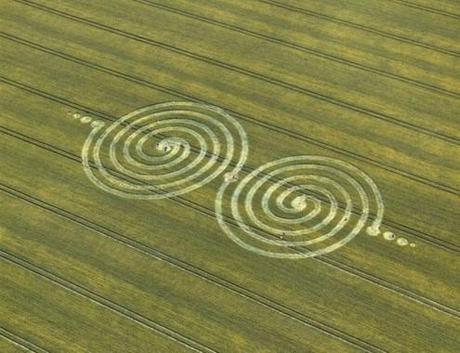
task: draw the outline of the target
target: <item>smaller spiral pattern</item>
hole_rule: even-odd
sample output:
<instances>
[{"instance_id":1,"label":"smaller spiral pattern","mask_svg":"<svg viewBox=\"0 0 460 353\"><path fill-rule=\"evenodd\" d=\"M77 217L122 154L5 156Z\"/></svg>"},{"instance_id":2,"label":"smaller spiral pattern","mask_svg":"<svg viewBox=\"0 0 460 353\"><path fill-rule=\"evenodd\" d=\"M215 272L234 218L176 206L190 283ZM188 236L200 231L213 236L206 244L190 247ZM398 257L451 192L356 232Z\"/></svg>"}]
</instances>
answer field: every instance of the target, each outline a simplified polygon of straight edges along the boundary
<instances>
[{"instance_id":1,"label":"smaller spiral pattern","mask_svg":"<svg viewBox=\"0 0 460 353\"><path fill-rule=\"evenodd\" d=\"M264 256L293 259L318 256L338 249L353 239L370 221L371 211L375 216L366 231L372 236L380 233L379 229L383 215L383 203L380 193L372 179L357 168L343 161L321 156L295 156L274 161L261 166L238 181L226 179L219 191L216 201L216 212L219 223L229 238L244 248Z\"/></svg>"},{"instance_id":2,"label":"smaller spiral pattern","mask_svg":"<svg viewBox=\"0 0 460 353\"><path fill-rule=\"evenodd\" d=\"M146 107L133 112L108 125L100 123L95 124L82 149L82 159L85 173L92 182L103 190L121 197L137 199L159 199L172 197L192 191L210 182L222 173L232 161L240 168L244 164L248 151L246 134L238 122L222 109L208 105L190 102L167 102Z\"/></svg>"}]
</instances>

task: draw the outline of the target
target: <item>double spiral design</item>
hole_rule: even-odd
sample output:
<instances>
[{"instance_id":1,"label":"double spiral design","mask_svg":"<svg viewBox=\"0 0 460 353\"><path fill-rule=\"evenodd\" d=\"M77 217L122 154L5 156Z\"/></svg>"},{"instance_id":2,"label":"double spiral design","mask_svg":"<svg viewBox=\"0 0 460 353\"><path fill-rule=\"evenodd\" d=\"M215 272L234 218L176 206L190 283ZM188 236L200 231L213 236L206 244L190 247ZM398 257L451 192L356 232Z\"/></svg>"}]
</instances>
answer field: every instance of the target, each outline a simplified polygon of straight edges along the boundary
<instances>
[{"instance_id":1,"label":"double spiral design","mask_svg":"<svg viewBox=\"0 0 460 353\"><path fill-rule=\"evenodd\" d=\"M225 233L236 243L246 249L269 257L294 259L318 256L336 250L350 241L364 228L373 212L373 222L367 229L368 234L377 236L383 215L383 204L381 195L372 179L357 168L345 162L327 157L303 155L285 158L268 163L249 173L237 183L225 182L220 189L216 201L216 212L218 221Z\"/></svg>"},{"instance_id":2,"label":"double spiral design","mask_svg":"<svg viewBox=\"0 0 460 353\"><path fill-rule=\"evenodd\" d=\"M210 182L226 171L215 201L215 208L217 221L227 236L241 247L264 256L294 259L312 257L329 253L348 243L368 224L367 233L374 236L379 234L384 208L381 194L372 179L362 171L346 162L327 157L306 155L288 157L264 164L243 177L241 172L248 155L248 143L245 131L233 117L218 107L190 102L169 102L149 106L135 111L107 125L99 121L91 122L92 130L82 149L82 160L85 172L92 182L105 191L124 198L141 199L160 199L174 197L194 190Z\"/></svg>"},{"instance_id":3,"label":"double spiral design","mask_svg":"<svg viewBox=\"0 0 460 353\"><path fill-rule=\"evenodd\" d=\"M227 113L218 107L190 102L167 102L146 107L135 111L121 118L107 126L101 122L93 124L93 128L82 149L82 160L85 172L91 181L103 190L121 197L136 199L158 199L174 197L194 190L210 182L226 170L232 160L238 169L244 164L248 151L246 134L238 122Z\"/></svg>"}]
</instances>

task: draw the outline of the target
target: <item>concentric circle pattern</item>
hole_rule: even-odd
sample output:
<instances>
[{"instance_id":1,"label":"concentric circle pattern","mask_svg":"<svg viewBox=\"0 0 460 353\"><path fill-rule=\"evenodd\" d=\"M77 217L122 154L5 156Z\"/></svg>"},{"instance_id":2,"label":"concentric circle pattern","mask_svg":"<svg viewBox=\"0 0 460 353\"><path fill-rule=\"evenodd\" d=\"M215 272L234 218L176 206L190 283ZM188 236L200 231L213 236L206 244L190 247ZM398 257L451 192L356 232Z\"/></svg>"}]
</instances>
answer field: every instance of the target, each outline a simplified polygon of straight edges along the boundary
<instances>
[{"instance_id":1,"label":"concentric circle pattern","mask_svg":"<svg viewBox=\"0 0 460 353\"><path fill-rule=\"evenodd\" d=\"M190 102L169 102L150 106L135 111L108 125L101 123L91 125L93 128L82 149L82 159L85 172L91 181L103 190L121 197L137 199L159 199L172 197L192 191L208 183L225 171L231 162L238 171L246 160L248 151L246 134L238 122L227 113L218 107Z\"/></svg>"},{"instance_id":2,"label":"concentric circle pattern","mask_svg":"<svg viewBox=\"0 0 460 353\"><path fill-rule=\"evenodd\" d=\"M336 250L350 241L366 226L369 235L379 235L383 214L383 203L380 193L372 179L357 168L345 162L327 157L303 155L285 158L265 164L238 180L226 180L220 189L216 201L216 212L219 224L228 236L239 245L246 249L269 257L294 259L318 256Z\"/></svg>"}]
</instances>

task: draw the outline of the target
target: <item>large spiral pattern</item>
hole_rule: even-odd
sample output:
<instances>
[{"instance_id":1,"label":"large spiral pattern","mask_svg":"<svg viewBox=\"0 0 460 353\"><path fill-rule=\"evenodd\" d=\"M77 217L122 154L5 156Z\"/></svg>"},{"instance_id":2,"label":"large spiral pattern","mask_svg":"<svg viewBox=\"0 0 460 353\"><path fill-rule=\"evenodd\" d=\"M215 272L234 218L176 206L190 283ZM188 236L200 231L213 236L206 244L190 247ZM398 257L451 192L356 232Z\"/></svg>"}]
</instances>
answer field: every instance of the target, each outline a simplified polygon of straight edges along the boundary
<instances>
[{"instance_id":1,"label":"large spiral pattern","mask_svg":"<svg viewBox=\"0 0 460 353\"><path fill-rule=\"evenodd\" d=\"M373 220L367 228L368 235L379 235L383 214L383 202L380 192L370 177L357 168L345 162L327 157L303 155L285 158L265 164L248 174L237 183L230 181L225 182L220 189L216 201L216 212L218 221L225 233L236 243L246 249L261 255L278 258L288 258L292 259L312 257L328 253L341 247L353 239L369 222L371 215Z\"/></svg>"},{"instance_id":2,"label":"large spiral pattern","mask_svg":"<svg viewBox=\"0 0 460 353\"><path fill-rule=\"evenodd\" d=\"M384 209L381 194L372 179L358 168L343 161L323 156L303 155L284 158L267 163L243 176L242 170L248 155L248 139L242 126L230 115L218 107L190 102L167 102L139 109L107 125L100 121L92 121L92 129L82 149L82 161L85 173L94 184L105 191L124 198L141 199L160 199L174 197L194 190L210 182L225 172L215 203L216 218L224 233L237 244L252 252L269 257L295 259L313 257L329 253L345 245L366 227L368 235L379 235ZM90 123L93 118L76 113L72 116L84 123ZM384 238L390 240L394 238L393 232L384 232ZM400 246L408 244L406 239L398 239Z\"/></svg>"},{"instance_id":3,"label":"large spiral pattern","mask_svg":"<svg viewBox=\"0 0 460 353\"><path fill-rule=\"evenodd\" d=\"M135 111L121 118L107 126L100 122L92 124L93 128L82 149L82 162L86 174L93 183L103 190L121 197L136 199L159 199L177 196L194 190L210 182L227 169L232 161L235 169L240 170L246 159L248 150L246 133L237 121L222 109L214 106L190 102L167 102L146 107Z\"/></svg>"}]
</instances>

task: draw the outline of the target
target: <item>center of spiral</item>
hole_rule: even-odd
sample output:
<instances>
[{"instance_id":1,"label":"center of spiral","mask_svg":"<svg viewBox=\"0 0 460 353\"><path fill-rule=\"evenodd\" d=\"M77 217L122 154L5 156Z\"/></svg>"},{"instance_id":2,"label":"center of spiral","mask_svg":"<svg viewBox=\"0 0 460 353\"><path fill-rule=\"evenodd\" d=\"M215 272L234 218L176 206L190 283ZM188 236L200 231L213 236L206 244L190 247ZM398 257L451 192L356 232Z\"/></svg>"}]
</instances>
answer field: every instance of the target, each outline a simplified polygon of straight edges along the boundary
<instances>
[{"instance_id":1,"label":"center of spiral","mask_svg":"<svg viewBox=\"0 0 460 353\"><path fill-rule=\"evenodd\" d=\"M298 197L294 198L291 204L294 209L298 211L302 211L307 208L306 197L304 196L296 196Z\"/></svg>"},{"instance_id":2,"label":"center of spiral","mask_svg":"<svg viewBox=\"0 0 460 353\"><path fill-rule=\"evenodd\" d=\"M167 138L158 143L156 149L161 152L166 153L170 152L174 147L181 147L182 145L180 139L171 138Z\"/></svg>"},{"instance_id":3,"label":"center of spiral","mask_svg":"<svg viewBox=\"0 0 460 353\"><path fill-rule=\"evenodd\" d=\"M170 151L172 147L171 146L170 142L165 140L166 141L160 141L162 142L158 143L157 148L159 151L164 152L166 153Z\"/></svg>"}]
</instances>

